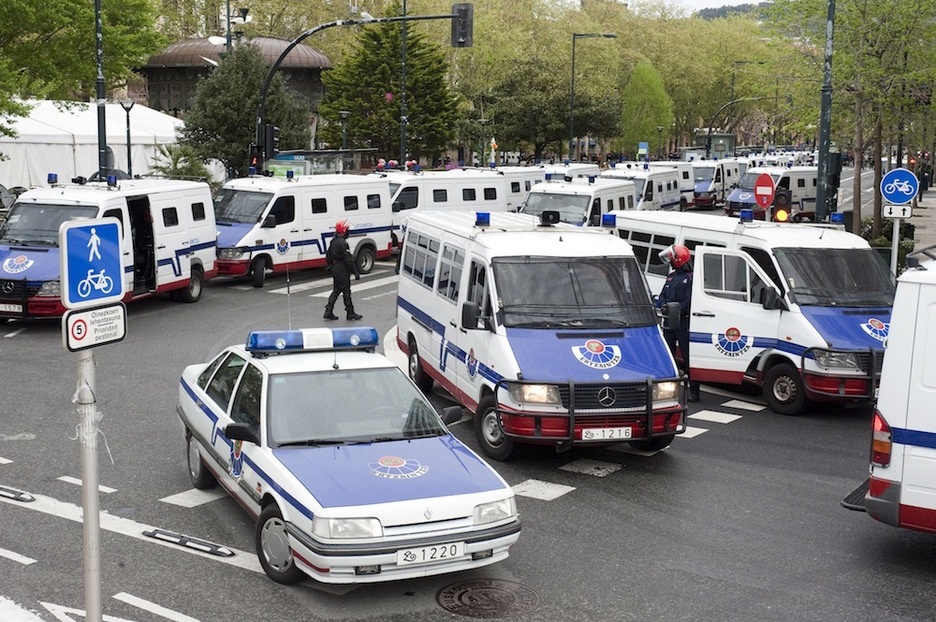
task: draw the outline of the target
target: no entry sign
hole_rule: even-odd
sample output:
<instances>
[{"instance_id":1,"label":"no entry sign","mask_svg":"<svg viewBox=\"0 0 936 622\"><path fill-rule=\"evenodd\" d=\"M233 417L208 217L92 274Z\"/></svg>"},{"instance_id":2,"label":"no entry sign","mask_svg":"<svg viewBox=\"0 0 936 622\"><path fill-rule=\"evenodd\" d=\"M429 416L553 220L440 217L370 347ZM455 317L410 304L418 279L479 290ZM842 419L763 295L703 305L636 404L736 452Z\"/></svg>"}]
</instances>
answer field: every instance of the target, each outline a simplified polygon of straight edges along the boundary
<instances>
[{"instance_id":1,"label":"no entry sign","mask_svg":"<svg viewBox=\"0 0 936 622\"><path fill-rule=\"evenodd\" d=\"M775 185L771 176L766 173L762 173L756 178L754 190L756 204L762 208L767 208L773 202L775 191Z\"/></svg>"}]
</instances>

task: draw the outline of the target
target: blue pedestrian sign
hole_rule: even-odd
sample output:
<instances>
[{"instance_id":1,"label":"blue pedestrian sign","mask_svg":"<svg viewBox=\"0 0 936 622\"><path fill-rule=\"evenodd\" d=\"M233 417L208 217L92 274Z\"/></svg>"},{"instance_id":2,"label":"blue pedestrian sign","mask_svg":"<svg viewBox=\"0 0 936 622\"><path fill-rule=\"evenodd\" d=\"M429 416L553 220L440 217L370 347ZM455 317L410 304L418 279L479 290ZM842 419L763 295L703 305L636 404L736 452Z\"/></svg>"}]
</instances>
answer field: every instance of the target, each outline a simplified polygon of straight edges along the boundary
<instances>
[{"instance_id":1,"label":"blue pedestrian sign","mask_svg":"<svg viewBox=\"0 0 936 622\"><path fill-rule=\"evenodd\" d=\"M917 194L919 187L919 183L914 173L906 168L897 168L888 172L883 176L880 187L883 198L889 203L898 204L910 203Z\"/></svg>"},{"instance_id":2,"label":"blue pedestrian sign","mask_svg":"<svg viewBox=\"0 0 936 622\"><path fill-rule=\"evenodd\" d=\"M121 242L121 223L115 218L65 221L59 229L59 244L61 255L61 293L63 306L70 309L77 309L120 301L124 295L124 287Z\"/></svg>"}]
</instances>

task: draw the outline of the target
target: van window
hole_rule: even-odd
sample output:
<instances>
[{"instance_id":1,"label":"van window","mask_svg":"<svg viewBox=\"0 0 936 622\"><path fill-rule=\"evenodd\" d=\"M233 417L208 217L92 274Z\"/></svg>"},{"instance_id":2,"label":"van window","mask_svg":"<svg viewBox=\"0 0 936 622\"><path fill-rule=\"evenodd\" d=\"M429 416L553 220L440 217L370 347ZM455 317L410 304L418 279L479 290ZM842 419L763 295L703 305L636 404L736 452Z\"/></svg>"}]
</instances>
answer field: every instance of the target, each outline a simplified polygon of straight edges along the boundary
<instances>
[{"instance_id":1,"label":"van window","mask_svg":"<svg viewBox=\"0 0 936 622\"><path fill-rule=\"evenodd\" d=\"M198 202L192 204L192 215L194 221L200 221L204 220L206 216L204 203Z\"/></svg>"},{"instance_id":2,"label":"van window","mask_svg":"<svg viewBox=\"0 0 936 622\"><path fill-rule=\"evenodd\" d=\"M122 232L126 235L126 229L124 224L123 217L122 213L120 209L110 209L105 211L101 216L105 218L110 217L116 218L120 223Z\"/></svg>"},{"instance_id":3,"label":"van window","mask_svg":"<svg viewBox=\"0 0 936 622\"><path fill-rule=\"evenodd\" d=\"M484 200L493 201L497 199L497 192L496 188L490 187L483 189Z\"/></svg>"},{"instance_id":4,"label":"van window","mask_svg":"<svg viewBox=\"0 0 936 622\"><path fill-rule=\"evenodd\" d=\"M759 267L767 274L777 287L781 294L785 293L783 282L773 262L769 253L763 249L743 246L740 250L748 253Z\"/></svg>"},{"instance_id":5,"label":"van window","mask_svg":"<svg viewBox=\"0 0 936 622\"><path fill-rule=\"evenodd\" d=\"M295 198L292 196L282 196L276 200L269 214L275 216L277 225L295 221Z\"/></svg>"},{"instance_id":6,"label":"van window","mask_svg":"<svg viewBox=\"0 0 936 622\"><path fill-rule=\"evenodd\" d=\"M645 272L666 276L668 272L668 265L659 258L659 253L667 247L675 242L675 238L667 235L652 235L648 233L634 231L631 235L631 244L641 269Z\"/></svg>"},{"instance_id":7,"label":"van window","mask_svg":"<svg viewBox=\"0 0 936 622\"><path fill-rule=\"evenodd\" d=\"M801 178L797 179L797 187L800 188L805 188L806 186L806 181L804 178Z\"/></svg>"},{"instance_id":8,"label":"van window","mask_svg":"<svg viewBox=\"0 0 936 622\"><path fill-rule=\"evenodd\" d=\"M682 244L688 248L693 253L697 246L716 247L724 248L726 246L724 244L685 239Z\"/></svg>"},{"instance_id":9,"label":"van window","mask_svg":"<svg viewBox=\"0 0 936 622\"><path fill-rule=\"evenodd\" d=\"M484 265L473 259L470 266L468 288L466 300L477 303L481 310L481 317L476 328L488 327L493 323L494 319L492 316L491 299L487 285L486 269Z\"/></svg>"},{"instance_id":10,"label":"van window","mask_svg":"<svg viewBox=\"0 0 936 622\"><path fill-rule=\"evenodd\" d=\"M404 210L417 208L419 203L418 196L418 188L413 186L405 187L400 190L395 202L399 204L399 210Z\"/></svg>"},{"instance_id":11,"label":"van window","mask_svg":"<svg viewBox=\"0 0 936 622\"><path fill-rule=\"evenodd\" d=\"M446 189L434 189L432 193L434 203L444 203L448 201Z\"/></svg>"},{"instance_id":12,"label":"van window","mask_svg":"<svg viewBox=\"0 0 936 622\"><path fill-rule=\"evenodd\" d=\"M367 206L368 209L379 209L381 206L381 198L380 194L369 194L366 196Z\"/></svg>"},{"instance_id":13,"label":"van window","mask_svg":"<svg viewBox=\"0 0 936 622\"><path fill-rule=\"evenodd\" d=\"M513 193L519 193L521 190L521 186L519 182L515 181L511 183L511 190L509 190Z\"/></svg>"},{"instance_id":14,"label":"van window","mask_svg":"<svg viewBox=\"0 0 936 622\"><path fill-rule=\"evenodd\" d=\"M353 211L358 209L358 198L355 194L350 196L344 196L344 207L345 211Z\"/></svg>"},{"instance_id":15,"label":"van window","mask_svg":"<svg viewBox=\"0 0 936 622\"><path fill-rule=\"evenodd\" d=\"M314 214L327 213L327 202L325 198L313 198L311 201L312 213Z\"/></svg>"},{"instance_id":16,"label":"van window","mask_svg":"<svg viewBox=\"0 0 936 622\"><path fill-rule=\"evenodd\" d=\"M465 201L476 201L476 190L472 188L464 188L462 191L462 199Z\"/></svg>"},{"instance_id":17,"label":"van window","mask_svg":"<svg viewBox=\"0 0 936 622\"><path fill-rule=\"evenodd\" d=\"M440 266L440 277L438 281L438 292L440 296L454 303L458 300L458 296L461 277L465 256L464 251L450 245L445 245L443 249L442 258Z\"/></svg>"},{"instance_id":18,"label":"van window","mask_svg":"<svg viewBox=\"0 0 936 622\"><path fill-rule=\"evenodd\" d=\"M749 267L747 262L741 257L731 255L709 254L703 257L704 263L703 270L704 280L703 287L706 294L715 297L747 302L760 303L762 294L766 287L765 283Z\"/></svg>"},{"instance_id":19,"label":"van window","mask_svg":"<svg viewBox=\"0 0 936 622\"><path fill-rule=\"evenodd\" d=\"M627 195L627 209L632 209L635 207L634 204L634 197L629 195L628 197Z\"/></svg>"},{"instance_id":20,"label":"van window","mask_svg":"<svg viewBox=\"0 0 936 622\"><path fill-rule=\"evenodd\" d=\"M178 226L179 222L178 213L176 207L172 207L168 208L163 208L162 213L163 223L165 227L171 227Z\"/></svg>"},{"instance_id":21,"label":"van window","mask_svg":"<svg viewBox=\"0 0 936 622\"><path fill-rule=\"evenodd\" d=\"M402 265L404 274L430 288L432 287L434 282L435 268L438 258L440 242L431 237L413 232L408 235Z\"/></svg>"}]
</instances>

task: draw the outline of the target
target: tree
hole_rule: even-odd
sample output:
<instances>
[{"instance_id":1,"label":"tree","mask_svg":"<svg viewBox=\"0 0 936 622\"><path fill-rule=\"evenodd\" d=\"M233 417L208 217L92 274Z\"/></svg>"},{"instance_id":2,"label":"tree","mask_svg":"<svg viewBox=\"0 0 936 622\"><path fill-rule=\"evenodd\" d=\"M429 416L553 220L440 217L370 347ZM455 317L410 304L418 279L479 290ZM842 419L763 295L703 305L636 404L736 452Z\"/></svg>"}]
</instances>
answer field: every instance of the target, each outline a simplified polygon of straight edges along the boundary
<instances>
[{"instance_id":1,"label":"tree","mask_svg":"<svg viewBox=\"0 0 936 622\"><path fill-rule=\"evenodd\" d=\"M663 86L663 79L649 63L638 63L623 93L624 104L621 116L623 129L620 148L625 152L633 153L641 141L652 144L657 135L656 126L668 128L672 125L673 111L673 104Z\"/></svg>"},{"instance_id":2,"label":"tree","mask_svg":"<svg viewBox=\"0 0 936 622\"><path fill-rule=\"evenodd\" d=\"M268 71L265 61L257 48L245 41L237 45L208 76L199 82L193 106L187 113L185 125L180 131L180 143L191 147L196 156L204 162L214 158L224 165L230 176L241 176L247 173L248 146L256 141L256 122L260 93ZM309 148L308 108L286 89L286 80L279 74L275 74L267 97L265 110L266 122L279 127L279 149L284 150Z\"/></svg>"},{"instance_id":3,"label":"tree","mask_svg":"<svg viewBox=\"0 0 936 622\"><path fill-rule=\"evenodd\" d=\"M434 158L452 142L457 108L455 97L448 88L446 58L439 45L432 42L412 23L407 28L406 53L406 154L400 154L401 136L401 72L402 44L401 23L388 23L363 26L351 55L322 77L327 92L320 106L320 113L328 122L320 131L320 138L333 146L341 143L341 126L337 123L339 110L349 110L352 114L346 126L348 147L375 148L379 157ZM389 8L389 15L402 15L402 9L397 2Z\"/></svg>"}]
</instances>

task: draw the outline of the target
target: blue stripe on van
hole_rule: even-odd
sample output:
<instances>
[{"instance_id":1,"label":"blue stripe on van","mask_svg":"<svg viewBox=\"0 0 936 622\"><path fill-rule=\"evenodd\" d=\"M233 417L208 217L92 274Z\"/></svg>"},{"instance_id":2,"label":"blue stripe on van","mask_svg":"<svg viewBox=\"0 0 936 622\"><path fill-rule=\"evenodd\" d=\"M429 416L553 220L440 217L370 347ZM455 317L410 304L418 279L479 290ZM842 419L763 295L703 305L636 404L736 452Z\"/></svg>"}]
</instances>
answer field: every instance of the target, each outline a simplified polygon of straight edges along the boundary
<instances>
[{"instance_id":1,"label":"blue stripe on van","mask_svg":"<svg viewBox=\"0 0 936 622\"><path fill-rule=\"evenodd\" d=\"M241 244L254 227L244 229L239 225L232 225L228 223L221 223L223 227L219 227L219 248L240 248L248 252L252 252L275 249L275 244L245 245ZM335 235L333 231L323 233L316 238L308 238L290 241L291 246L299 247L306 246L315 247L320 255L324 256L331 238ZM360 228L352 228L349 239L366 236L372 234L384 232L391 233L395 228L391 225Z\"/></svg>"},{"instance_id":2,"label":"blue stripe on van","mask_svg":"<svg viewBox=\"0 0 936 622\"><path fill-rule=\"evenodd\" d=\"M905 445L923 447L931 449L936 449L936 433L902 428L892 428L893 442Z\"/></svg>"},{"instance_id":3,"label":"blue stripe on van","mask_svg":"<svg viewBox=\"0 0 936 622\"><path fill-rule=\"evenodd\" d=\"M806 346L779 340L775 338L760 337L754 336L752 347L754 349L765 349L769 348L798 357L802 356L806 350ZM690 332L690 342L705 343L703 344L714 345L715 341L712 337L718 337L712 333L698 332Z\"/></svg>"}]
</instances>

